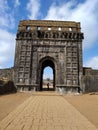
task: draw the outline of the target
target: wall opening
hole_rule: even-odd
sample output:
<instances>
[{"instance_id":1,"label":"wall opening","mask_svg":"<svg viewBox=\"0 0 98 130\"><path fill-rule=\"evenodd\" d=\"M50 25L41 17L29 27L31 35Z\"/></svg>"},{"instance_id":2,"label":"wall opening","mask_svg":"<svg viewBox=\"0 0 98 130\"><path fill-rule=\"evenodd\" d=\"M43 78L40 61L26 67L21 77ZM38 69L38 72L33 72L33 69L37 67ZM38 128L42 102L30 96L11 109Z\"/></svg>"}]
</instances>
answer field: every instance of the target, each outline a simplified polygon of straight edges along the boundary
<instances>
[{"instance_id":1,"label":"wall opening","mask_svg":"<svg viewBox=\"0 0 98 130\"><path fill-rule=\"evenodd\" d=\"M53 89L53 69L50 67L48 66L44 68L43 73L43 80L42 78L43 82L42 87L44 90L48 90Z\"/></svg>"},{"instance_id":2,"label":"wall opening","mask_svg":"<svg viewBox=\"0 0 98 130\"><path fill-rule=\"evenodd\" d=\"M40 84L40 90L43 91L51 91L55 90L55 67L53 61L49 59L47 59L43 61L41 67L41 71Z\"/></svg>"}]
</instances>

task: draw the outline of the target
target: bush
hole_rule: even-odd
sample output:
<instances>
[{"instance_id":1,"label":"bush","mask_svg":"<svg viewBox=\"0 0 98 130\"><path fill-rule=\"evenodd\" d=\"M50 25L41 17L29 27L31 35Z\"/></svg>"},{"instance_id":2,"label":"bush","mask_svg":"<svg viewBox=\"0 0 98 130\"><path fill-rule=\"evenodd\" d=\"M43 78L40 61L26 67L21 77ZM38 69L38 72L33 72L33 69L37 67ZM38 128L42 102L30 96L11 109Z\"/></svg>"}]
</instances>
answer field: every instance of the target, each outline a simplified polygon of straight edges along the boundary
<instances>
[{"instance_id":1,"label":"bush","mask_svg":"<svg viewBox=\"0 0 98 130\"><path fill-rule=\"evenodd\" d=\"M14 93L18 92L17 91L16 86L15 87L14 82L9 80L10 81L6 81L0 80L0 94Z\"/></svg>"}]
</instances>

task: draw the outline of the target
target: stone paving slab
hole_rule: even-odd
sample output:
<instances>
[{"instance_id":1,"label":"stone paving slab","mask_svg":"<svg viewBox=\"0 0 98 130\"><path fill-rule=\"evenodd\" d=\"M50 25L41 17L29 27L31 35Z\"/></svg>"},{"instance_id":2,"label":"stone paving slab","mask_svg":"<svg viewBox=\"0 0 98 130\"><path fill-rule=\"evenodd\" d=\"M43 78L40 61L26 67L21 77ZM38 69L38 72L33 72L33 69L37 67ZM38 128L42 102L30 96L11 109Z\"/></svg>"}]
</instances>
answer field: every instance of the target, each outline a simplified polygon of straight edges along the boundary
<instances>
[{"instance_id":1,"label":"stone paving slab","mask_svg":"<svg viewBox=\"0 0 98 130\"><path fill-rule=\"evenodd\" d=\"M55 95L55 97L52 93L52 95L46 94L44 95L40 94L38 95L33 95L22 104L18 107L5 118L0 122L0 130L98 130L90 121L81 114L70 104L61 96L59 95Z\"/></svg>"}]
</instances>

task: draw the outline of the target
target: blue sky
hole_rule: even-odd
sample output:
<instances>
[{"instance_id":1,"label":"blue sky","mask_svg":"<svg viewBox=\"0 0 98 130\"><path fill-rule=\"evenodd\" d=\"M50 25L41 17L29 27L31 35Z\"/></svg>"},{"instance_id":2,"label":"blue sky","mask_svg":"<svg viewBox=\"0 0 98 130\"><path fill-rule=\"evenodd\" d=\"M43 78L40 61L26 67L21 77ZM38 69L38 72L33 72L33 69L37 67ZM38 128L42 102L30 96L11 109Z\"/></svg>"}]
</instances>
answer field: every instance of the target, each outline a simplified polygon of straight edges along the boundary
<instances>
[{"instance_id":1,"label":"blue sky","mask_svg":"<svg viewBox=\"0 0 98 130\"><path fill-rule=\"evenodd\" d=\"M91 67L95 69L98 69L98 0L51 0L0 0L0 68L6 68L12 67L14 63L15 43L16 34L18 26L19 21L22 20L27 19L25 20L31 19L46 20L44 19L51 20L55 20L74 21L81 22L82 33L83 31L85 39L83 41L83 66L86 66Z\"/></svg>"}]
</instances>

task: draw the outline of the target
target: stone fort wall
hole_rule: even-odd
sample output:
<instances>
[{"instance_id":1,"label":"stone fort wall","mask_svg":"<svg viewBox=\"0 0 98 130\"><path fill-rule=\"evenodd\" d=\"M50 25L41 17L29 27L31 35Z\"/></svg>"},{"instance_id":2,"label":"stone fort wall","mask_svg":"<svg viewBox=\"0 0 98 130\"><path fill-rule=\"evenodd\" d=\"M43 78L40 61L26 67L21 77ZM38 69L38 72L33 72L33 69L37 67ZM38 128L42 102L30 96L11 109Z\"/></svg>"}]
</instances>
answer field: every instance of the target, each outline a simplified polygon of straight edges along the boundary
<instances>
[{"instance_id":1,"label":"stone fort wall","mask_svg":"<svg viewBox=\"0 0 98 130\"><path fill-rule=\"evenodd\" d=\"M17 92L17 89L13 81L13 79L14 69L12 68L7 68L5 69L0 69L0 95L4 94L15 93Z\"/></svg>"},{"instance_id":2,"label":"stone fort wall","mask_svg":"<svg viewBox=\"0 0 98 130\"><path fill-rule=\"evenodd\" d=\"M83 73L82 82L83 90L84 88L83 92L98 92L98 70L95 70L91 68L83 68Z\"/></svg>"},{"instance_id":3,"label":"stone fort wall","mask_svg":"<svg viewBox=\"0 0 98 130\"><path fill-rule=\"evenodd\" d=\"M81 82L81 91L84 92L93 92L98 91L98 70L94 70L91 68L83 68L82 65L82 40L84 37L82 32L81 34L81 29L80 24L79 22L61 21L52 21L44 20L46 21L34 20L22 20L24 21L20 21L16 38L16 47L15 62L15 66L12 68L0 69L0 79L5 78L9 79L10 80L14 80L16 84L17 83L23 81L22 85L27 84L39 83L37 80L38 78L36 74L38 69L36 69L37 67L38 62L40 58L47 55L48 57L51 56L56 59L60 63L57 63L58 68L55 70L58 71L58 76L55 83L58 84L67 86L70 84L71 87L75 80L79 81L74 83L76 83ZM62 78L60 75L64 75L62 81L60 78ZM43 54L43 45L45 49ZM73 82L69 82L69 81L71 81Z\"/></svg>"},{"instance_id":4,"label":"stone fort wall","mask_svg":"<svg viewBox=\"0 0 98 130\"><path fill-rule=\"evenodd\" d=\"M14 68L7 68L3 69L0 69L0 78L1 80L5 78L9 80L13 80Z\"/></svg>"},{"instance_id":5,"label":"stone fort wall","mask_svg":"<svg viewBox=\"0 0 98 130\"><path fill-rule=\"evenodd\" d=\"M84 67L83 70L83 76L81 81L82 83L83 89L83 93L94 92L98 92L98 70L95 70L91 68ZM14 72L14 68L8 68L4 69L0 69L0 79L6 78L10 80L14 80L14 76L13 78Z\"/></svg>"}]
</instances>

